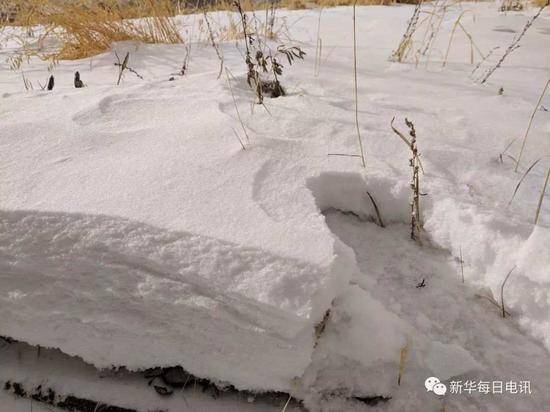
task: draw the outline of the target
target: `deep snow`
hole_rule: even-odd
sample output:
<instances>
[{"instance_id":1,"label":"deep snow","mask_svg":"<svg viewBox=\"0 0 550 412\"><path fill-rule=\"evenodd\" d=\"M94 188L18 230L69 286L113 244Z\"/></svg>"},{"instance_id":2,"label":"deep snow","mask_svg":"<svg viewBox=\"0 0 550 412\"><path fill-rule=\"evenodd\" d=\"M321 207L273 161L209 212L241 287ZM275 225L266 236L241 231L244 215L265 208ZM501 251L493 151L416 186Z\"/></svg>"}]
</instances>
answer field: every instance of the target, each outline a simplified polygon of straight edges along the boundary
<instances>
[{"instance_id":1,"label":"deep snow","mask_svg":"<svg viewBox=\"0 0 550 412\"><path fill-rule=\"evenodd\" d=\"M497 157L513 138L521 136L550 69L550 15L547 10L532 27L519 47L484 87L470 81L469 44L458 32L447 69L440 64L454 20L463 8L474 9L477 18L463 21L481 49L505 48L532 12L499 14L494 3L455 5L447 17L429 66L391 63L386 60L398 43L413 8L407 6L358 8L359 120L367 155L366 171L355 158L327 156L332 153L357 153L354 117L350 8L323 9L321 24L323 56L319 77L313 77L318 11L279 12L293 39L309 53L305 62L286 69L282 79L290 94L251 111L252 94L246 86L241 55L233 40L222 44L225 62L237 79L231 80L240 110L252 140L243 152L232 131L241 131L226 79L216 80L219 63L195 17L179 17L183 32L200 36L192 46L188 75L169 82L185 54L185 46L117 44L118 54L131 51L131 65L146 78L142 81L127 74L118 89L112 53L55 66L55 91L24 91L20 73L10 71L6 62L0 66L1 231L0 236L0 334L79 356L98 368L123 365L133 369L180 364L197 376L230 383L242 389L287 391L306 401L306 407L339 410L364 409L364 405L341 400L350 396L391 395L393 400L378 408L386 410L437 410L442 401L423 388L424 378L434 375L447 382L452 378L493 380L530 379L534 393L528 396L446 395L448 410L543 410L550 400L547 392L550 339L550 201L546 198L536 230L532 223L549 153L550 116L543 110L536 115L520 170L543 158L525 180L511 207L506 206L521 175L507 157L501 164ZM422 176L422 213L426 231L422 248L408 240L409 153L388 125L395 115L400 129L406 116L414 121L426 174ZM499 319L499 310L480 295L500 298L500 283L515 265L504 294L512 319ZM46 64L34 61L22 70L34 83L46 79ZM367 221L375 216L366 189L375 197L388 228L380 229ZM396 386L400 350L408 342L410 349L402 385ZM330 307L331 316L316 346L314 329ZM88 88L72 88L73 71L79 70ZM20 365L34 383L42 379L30 365ZM460 283L459 255L463 255L465 284ZM136 406L134 397L120 395L120 402ZM0 52L6 57L15 45L9 41ZM64 377L55 384L74 389ZM212 17L223 26L224 12ZM517 155L519 138L508 151ZM342 215L333 210L352 212L359 218ZM427 287L415 288L424 278Z\"/></svg>"}]
</instances>

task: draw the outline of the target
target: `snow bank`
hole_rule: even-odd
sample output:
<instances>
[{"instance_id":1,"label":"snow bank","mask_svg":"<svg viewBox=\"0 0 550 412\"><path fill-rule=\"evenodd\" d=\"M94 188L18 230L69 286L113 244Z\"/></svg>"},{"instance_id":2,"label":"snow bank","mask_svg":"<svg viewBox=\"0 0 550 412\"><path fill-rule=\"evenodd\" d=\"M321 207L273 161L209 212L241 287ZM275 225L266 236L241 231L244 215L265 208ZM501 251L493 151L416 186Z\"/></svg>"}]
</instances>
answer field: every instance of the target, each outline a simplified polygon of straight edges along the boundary
<instances>
[{"instance_id":1,"label":"snow bank","mask_svg":"<svg viewBox=\"0 0 550 412\"><path fill-rule=\"evenodd\" d=\"M410 190L406 182L379 176L375 174L365 174L333 171L331 172L324 172L317 176L308 179L307 184L315 198L316 204L320 211L331 209L354 213L362 218L371 220L376 219L377 215L374 206L367 193L371 194L378 207L384 222L389 223L406 223L409 219L409 204Z\"/></svg>"},{"instance_id":2,"label":"snow bank","mask_svg":"<svg viewBox=\"0 0 550 412\"><path fill-rule=\"evenodd\" d=\"M313 325L320 321L338 285L329 269L274 255L264 251L187 233L171 232L126 219L103 216L19 211L0 213L0 306L2 310L1 333L37 345L58 348L70 355L76 355L98 367L125 366L132 370L160 366L181 365L197 376L228 382L240 388L288 390L292 378L301 375L309 363L313 347ZM338 276L345 279L346 266L338 265Z\"/></svg>"}]
</instances>

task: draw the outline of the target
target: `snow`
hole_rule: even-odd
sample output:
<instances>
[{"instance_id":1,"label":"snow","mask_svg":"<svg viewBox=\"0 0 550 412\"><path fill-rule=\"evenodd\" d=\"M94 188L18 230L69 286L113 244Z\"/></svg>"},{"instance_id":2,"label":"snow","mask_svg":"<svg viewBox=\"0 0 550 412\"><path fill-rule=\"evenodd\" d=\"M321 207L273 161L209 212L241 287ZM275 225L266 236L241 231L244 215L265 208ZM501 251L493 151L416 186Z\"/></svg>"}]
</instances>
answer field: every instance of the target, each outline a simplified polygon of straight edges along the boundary
<instances>
[{"instance_id":1,"label":"snow","mask_svg":"<svg viewBox=\"0 0 550 412\"><path fill-rule=\"evenodd\" d=\"M252 391L281 390L303 400L310 410L362 410L367 406L349 398L380 395L393 398L376 406L381 410L438 410L442 401L424 389L424 379L437 375L446 385L453 379L531 379L532 396L446 396L448 410L543 410L550 400L546 392L550 335L550 201L547 193L537 228L533 220L549 157L550 112L537 111L518 174L511 159L497 157L513 138L518 138L507 152L516 156L529 118L548 75L550 15L546 10L530 29L521 45L483 87L470 80L469 41L457 31L446 69L440 66L454 22L464 8L476 12L462 21L482 51L506 47L534 11L501 14L493 3L467 3L450 8L429 64L392 64L386 60L400 40L412 7L358 7L358 61L359 123L366 151L367 168L363 171L357 158L333 155L357 153L354 113L350 7L323 9L321 27L323 54L319 77L313 76L318 10L278 11L296 43L309 53L305 62L284 69L282 81L289 95L252 108L241 53L234 40L220 43L240 114L251 138L243 152L233 132L243 133L226 78L216 79L220 65L201 28L199 15L177 17L186 38L195 33L187 75L168 82L186 54L185 45L115 44L118 55L131 51L130 63L146 80L127 74L117 88L113 52L53 67L57 87L51 92L24 90L20 72L10 71L5 59L17 46L8 40L0 51L0 116L1 185L0 213L0 335L60 351L53 364L22 363L0 350L3 380L16 375L32 384L41 382L53 368L74 365L55 377L57 388L134 405L139 388L132 377L122 379L123 393L100 386L86 393L82 388L94 382L94 369L121 365L132 371L158 366L180 365L198 377ZM389 127L395 115L395 126L405 132L404 117L414 120L425 174L421 174L421 210L425 231L421 246L409 240L409 150ZM47 78L47 63L33 60L22 69L34 84ZM502 281L514 267L503 293L509 316L504 320L489 298L499 301ZM398 387L399 352L406 345L410 348L402 384ZM512 203L507 205L523 172L538 158L543 159L527 176ZM379 228L368 192L373 196L387 228ZM87 88L74 90L71 79L78 69ZM314 331L329 310L331 314L319 339ZM224 25L226 13L212 13L214 23ZM152 396L141 407L156 406ZM176 401L165 409L182 408ZM461 256L465 281L461 282ZM550 108L549 95L542 104Z\"/></svg>"},{"instance_id":2,"label":"snow","mask_svg":"<svg viewBox=\"0 0 550 412\"><path fill-rule=\"evenodd\" d=\"M548 352L544 347L519 329L517 323L509 317L502 319L498 309L482 296L484 292L462 283L460 276L460 267L452 256L447 252L426 244L420 246L408 239L409 226L397 223L383 228L352 215L332 211L327 213L327 223L337 236L355 251L360 271L352 281L349 294L359 299L361 304L344 294L338 307L344 309L346 314L332 317L324 342L331 348L320 348L305 376L310 387L317 390L307 398L313 405L337 403L330 410L353 410L335 400L323 399L320 393L350 390L354 393L374 393L393 396L386 408L380 405L380 410L400 411L439 410L442 400L424 389L424 381L431 376L438 377L450 390L450 381L508 381L531 380L532 395L447 394L444 399L446 408L461 411L479 410L520 411L535 410L548 402L547 383ZM366 306L369 295L374 296L381 305L392 312L397 321L379 311L358 309ZM399 350L406 341L409 348L401 383L397 386L397 376L399 368ZM386 354L388 358L372 359ZM424 280L426 287L417 287ZM369 345L375 343L376 350Z\"/></svg>"},{"instance_id":3,"label":"snow","mask_svg":"<svg viewBox=\"0 0 550 412\"><path fill-rule=\"evenodd\" d=\"M36 349L25 344L12 344L3 347L0 356L1 365L0 378L3 382L7 381L20 383L24 389L33 388L42 385L43 390L52 389L58 398L75 392L81 399L100 400L103 404L143 411L173 411L180 410L203 411L227 411L244 412L261 410L272 412L280 411L289 397L282 397L281 399L233 393L222 393L219 398L213 398L210 394L206 393L193 381L188 382L188 388L184 393L178 392L170 397L160 397L142 375L124 370L108 371L100 371L76 358L65 355L56 350L41 350L39 355ZM31 411L48 412L60 412L64 410L27 399L20 399L5 391L0 391L0 410L8 412L27 412ZM292 402L286 410L295 412L299 410Z\"/></svg>"},{"instance_id":4,"label":"snow","mask_svg":"<svg viewBox=\"0 0 550 412\"><path fill-rule=\"evenodd\" d=\"M1 243L4 257L1 266L4 293L0 295L7 318L14 321L4 324L2 333L38 345L61 348L68 354L77 355L101 368L124 365L131 369L182 364L198 375L218 378L246 388L285 388L289 377L300 373L307 366L313 342L311 333L305 333L313 297L306 294L321 290L322 273L313 266L271 256L263 252L196 235L161 231L143 224L108 217L30 212L3 212ZM227 363L226 373L217 373L221 363ZM126 350L130 342L134 350Z\"/></svg>"}]
</instances>

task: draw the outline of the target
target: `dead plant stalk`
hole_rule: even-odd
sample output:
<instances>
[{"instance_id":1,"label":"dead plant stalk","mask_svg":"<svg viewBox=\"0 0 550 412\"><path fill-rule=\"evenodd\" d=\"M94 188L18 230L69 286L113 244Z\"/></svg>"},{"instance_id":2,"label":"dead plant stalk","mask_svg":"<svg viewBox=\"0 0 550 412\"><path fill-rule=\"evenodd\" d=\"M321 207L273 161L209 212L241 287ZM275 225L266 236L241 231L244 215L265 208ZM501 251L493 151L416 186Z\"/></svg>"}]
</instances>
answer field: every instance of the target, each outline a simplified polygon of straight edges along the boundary
<instances>
[{"instance_id":1,"label":"dead plant stalk","mask_svg":"<svg viewBox=\"0 0 550 412\"><path fill-rule=\"evenodd\" d=\"M482 61L485 57L477 45L474 41L471 35L465 28L461 22L462 17L469 12L473 14L473 12L469 10L464 10L459 16L455 22L453 26L449 40L448 46L446 52L442 66L445 67L447 63L449 54L452 44L453 38L458 26L462 30L468 39L470 43L470 64L474 64L474 48L478 53L481 57ZM474 18L475 20L475 13Z\"/></svg>"},{"instance_id":2,"label":"dead plant stalk","mask_svg":"<svg viewBox=\"0 0 550 412\"><path fill-rule=\"evenodd\" d=\"M213 32L206 10L204 10L204 17L207 27L210 39L212 46L214 49L220 62L220 69L218 74L217 79L219 79L222 73L224 65L224 59L220 49L218 45L215 41L214 33Z\"/></svg>"},{"instance_id":3,"label":"dead plant stalk","mask_svg":"<svg viewBox=\"0 0 550 412\"><path fill-rule=\"evenodd\" d=\"M534 223L537 225L539 219L540 213L542 206L543 201L550 176L550 163L548 166L546 175L542 190L540 196L537 207L535 219Z\"/></svg>"},{"instance_id":4,"label":"dead plant stalk","mask_svg":"<svg viewBox=\"0 0 550 412\"><path fill-rule=\"evenodd\" d=\"M404 57L411 46L412 42L412 38L416 30L417 24L419 19L422 2L419 2L415 7L413 14L410 19L407 26L406 30L397 48L390 57L390 61L393 61L401 63L403 61Z\"/></svg>"},{"instance_id":5,"label":"dead plant stalk","mask_svg":"<svg viewBox=\"0 0 550 412\"><path fill-rule=\"evenodd\" d=\"M407 138L393 126L394 118L391 122L391 128L408 146L411 151L411 157L409 161L409 164L412 169L412 176L410 186L412 192L412 196L410 204L411 210L411 239L415 240L419 240L419 235L422 228L420 209L420 196L421 194L419 184L419 171L421 168L420 157L416 143L416 132L415 130L414 123L405 118L405 123L409 129L409 133L410 139Z\"/></svg>"},{"instance_id":6,"label":"dead plant stalk","mask_svg":"<svg viewBox=\"0 0 550 412\"><path fill-rule=\"evenodd\" d=\"M401 383L404 372L406 359L408 354L409 348L409 344L408 342L401 348L400 353L399 371L398 378L398 386Z\"/></svg>"},{"instance_id":7,"label":"dead plant stalk","mask_svg":"<svg viewBox=\"0 0 550 412\"><path fill-rule=\"evenodd\" d=\"M514 171L517 172L524 150L526 144L527 138L529 133L535 116L541 104L545 94L550 84L550 76L549 76L544 87L542 92L538 100L530 117L528 125L524 135L521 148L519 153Z\"/></svg>"},{"instance_id":8,"label":"dead plant stalk","mask_svg":"<svg viewBox=\"0 0 550 412\"><path fill-rule=\"evenodd\" d=\"M501 286L501 301L502 317L505 318L507 313L505 309L504 299L504 295L503 294L505 285L515 268L515 265L509 272L505 278Z\"/></svg>"},{"instance_id":9,"label":"dead plant stalk","mask_svg":"<svg viewBox=\"0 0 550 412\"><path fill-rule=\"evenodd\" d=\"M117 86L121 84L120 83L124 73L126 70L134 74L138 78L143 80L143 77L132 68L128 66L130 53L128 51L124 59L121 63L119 56L115 50L115 55L117 59L117 61L114 65L119 67L119 73L117 82Z\"/></svg>"},{"instance_id":10,"label":"dead plant stalk","mask_svg":"<svg viewBox=\"0 0 550 412\"><path fill-rule=\"evenodd\" d=\"M323 9L322 6L319 10L318 22L317 27L316 53L314 67L314 76L317 77L319 76L322 52L322 40L320 36L321 22L321 18Z\"/></svg>"},{"instance_id":11,"label":"dead plant stalk","mask_svg":"<svg viewBox=\"0 0 550 412\"><path fill-rule=\"evenodd\" d=\"M232 98L236 112L239 121L246 138L248 144L250 140L243 121L241 117L233 90L229 76L229 73L227 67L225 70L227 82L232 96ZM243 148L244 150L244 146L243 144Z\"/></svg>"},{"instance_id":12,"label":"dead plant stalk","mask_svg":"<svg viewBox=\"0 0 550 412\"><path fill-rule=\"evenodd\" d=\"M526 177L529 173L538 163L541 159L539 158L531 164L522 176L516 186L512 196L509 202L508 201L508 206L510 206L516 195L521 185Z\"/></svg>"},{"instance_id":13,"label":"dead plant stalk","mask_svg":"<svg viewBox=\"0 0 550 412\"><path fill-rule=\"evenodd\" d=\"M534 22L540 15L544 9L550 5L550 0L546 0L546 4L542 5L536 14L530 19L526 23L521 33L517 36L514 39L505 52L494 66L488 70L486 72L480 82L483 85L489 78L502 64L509 54L519 47L519 43L527 31L532 25Z\"/></svg>"},{"instance_id":14,"label":"dead plant stalk","mask_svg":"<svg viewBox=\"0 0 550 412\"><path fill-rule=\"evenodd\" d=\"M462 283L466 282L465 281L464 274L464 264L462 252L462 248L460 246L460 259L461 271L461 275Z\"/></svg>"},{"instance_id":15,"label":"dead plant stalk","mask_svg":"<svg viewBox=\"0 0 550 412\"><path fill-rule=\"evenodd\" d=\"M360 150L360 154L362 163L362 167L365 168L366 166L362 140L361 137L359 124L358 113L358 91L357 68L357 46L356 23L356 8L357 0L355 0L353 7L353 48L354 70L354 86L355 108L355 121L358 140Z\"/></svg>"}]
</instances>

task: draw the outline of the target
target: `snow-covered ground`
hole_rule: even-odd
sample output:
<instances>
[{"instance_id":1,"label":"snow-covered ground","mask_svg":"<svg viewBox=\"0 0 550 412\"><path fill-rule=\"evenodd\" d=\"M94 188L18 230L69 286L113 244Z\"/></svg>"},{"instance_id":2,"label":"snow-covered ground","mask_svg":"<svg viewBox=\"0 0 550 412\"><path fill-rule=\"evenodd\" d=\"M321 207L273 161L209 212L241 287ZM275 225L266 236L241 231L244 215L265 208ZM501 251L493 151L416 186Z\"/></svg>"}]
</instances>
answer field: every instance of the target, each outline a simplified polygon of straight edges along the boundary
<instances>
[{"instance_id":1,"label":"snow-covered ground","mask_svg":"<svg viewBox=\"0 0 550 412\"><path fill-rule=\"evenodd\" d=\"M356 158L328 154L358 152L354 118L352 8L324 9L321 18L322 58L318 77L313 72L319 10L277 12L285 32L308 53L305 61L286 68L281 79L289 94L252 108L253 95L247 85L242 40L220 42L226 66L234 76L229 87L225 75L218 79L219 63L199 16L178 17L185 38L193 38L187 75L168 80L181 67L187 45L115 45L120 56L130 51L130 64L145 80L127 74L118 88L114 52L81 61L61 62L53 68L56 84L54 91L25 91L20 72L11 71L5 59L15 48L13 41L2 44L0 70L0 335L63 352L49 352L34 362L15 354L19 349L28 355L33 349L17 343L0 348L0 384L13 378L33 386L46 383L56 389L129 408L181 410L184 396L163 401L151 390L139 398L146 382L131 375L100 381L96 368L125 367L132 370L180 365L196 376L244 390L287 392L313 410L440 410L534 411L549 405L550 335L550 202L547 193L537 228L532 224L550 153L550 112L541 110L536 114L518 173L509 157L498 158L511 140L518 138L507 151L516 158L530 115L550 72L550 9L541 15L503 66L482 86L471 81L470 46L465 34L457 31L446 68L441 64L454 22L463 9L474 10L461 20L484 54L499 46L480 71L493 64L535 11L501 14L494 3L455 5L446 16L428 65L388 63L405 29L413 7L362 7L357 9L359 123L366 153L367 168ZM423 244L409 240L409 150L390 129L392 117L403 131L405 117L414 121L425 174L421 175ZM450 393L451 381L530 381L531 394ZM266 410L274 406L237 399L213 400L204 395L191 395L199 403L188 410ZM48 78L47 63L33 60L21 70L35 86ZM450 390L444 397L425 390L424 380L436 375ZM243 135L231 91L251 140L243 151L233 131ZM500 302L502 281L514 269L504 289L507 318L487 298ZM28 410L28 400L16 402L2 392L0 405ZM389 396L389 400L370 407L352 397ZM376 215L366 190L375 198L387 228L372 223ZM529 165L539 159L509 206L516 184ZM401 349L408 348L401 384L397 384ZM88 87L75 90L72 79L77 69ZM216 28L226 24L226 12L211 15ZM550 110L550 95L541 104Z\"/></svg>"}]
</instances>

